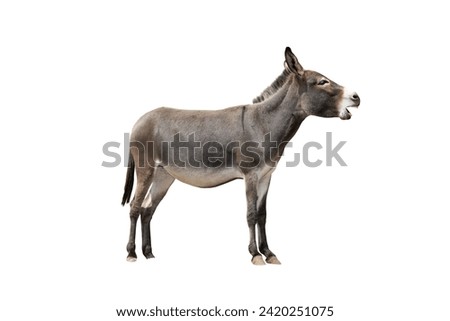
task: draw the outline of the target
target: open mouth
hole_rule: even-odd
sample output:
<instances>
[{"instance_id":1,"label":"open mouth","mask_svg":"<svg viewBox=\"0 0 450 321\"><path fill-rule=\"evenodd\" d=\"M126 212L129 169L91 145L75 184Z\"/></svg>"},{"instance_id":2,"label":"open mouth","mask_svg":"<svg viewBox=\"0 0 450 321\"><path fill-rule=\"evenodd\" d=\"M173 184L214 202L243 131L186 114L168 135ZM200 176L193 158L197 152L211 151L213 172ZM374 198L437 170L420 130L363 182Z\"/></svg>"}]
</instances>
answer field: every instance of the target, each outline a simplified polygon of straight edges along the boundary
<instances>
[{"instance_id":1,"label":"open mouth","mask_svg":"<svg viewBox=\"0 0 450 321\"><path fill-rule=\"evenodd\" d=\"M351 118L352 117L352 113L347 109L350 108L356 108L359 106L351 105L353 106L348 106L342 110L341 111L339 115L339 118L343 120L347 120Z\"/></svg>"}]
</instances>

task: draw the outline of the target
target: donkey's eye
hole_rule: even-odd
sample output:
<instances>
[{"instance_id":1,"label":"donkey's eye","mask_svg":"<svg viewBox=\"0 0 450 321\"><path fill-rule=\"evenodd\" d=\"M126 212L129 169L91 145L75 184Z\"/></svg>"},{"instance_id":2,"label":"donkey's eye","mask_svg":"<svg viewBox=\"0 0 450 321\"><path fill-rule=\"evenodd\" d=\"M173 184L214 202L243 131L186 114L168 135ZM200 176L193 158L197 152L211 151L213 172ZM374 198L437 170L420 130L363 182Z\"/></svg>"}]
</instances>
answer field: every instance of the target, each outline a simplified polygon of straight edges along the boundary
<instances>
[{"instance_id":1,"label":"donkey's eye","mask_svg":"<svg viewBox=\"0 0 450 321\"><path fill-rule=\"evenodd\" d=\"M325 79L323 79L319 81L318 84L320 86L322 86L328 83L329 83L329 81Z\"/></svg>"}]
</instances>

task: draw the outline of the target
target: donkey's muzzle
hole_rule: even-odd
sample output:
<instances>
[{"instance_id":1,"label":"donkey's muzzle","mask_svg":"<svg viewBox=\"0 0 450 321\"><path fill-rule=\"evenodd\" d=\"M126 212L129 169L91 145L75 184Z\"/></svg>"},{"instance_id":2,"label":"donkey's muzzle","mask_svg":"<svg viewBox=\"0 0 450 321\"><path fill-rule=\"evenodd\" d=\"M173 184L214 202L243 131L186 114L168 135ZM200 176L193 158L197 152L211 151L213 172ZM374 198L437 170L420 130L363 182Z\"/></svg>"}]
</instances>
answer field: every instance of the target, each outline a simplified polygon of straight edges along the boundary
<instances>
[{"instance_id":1,"label":"donkey's muzzle","mask_svg":"<svg viewBox=\"0 0 450 321\"><path fill-rule=\"evenodd\" d=\"M360 104L360 99L359 95L355 92L350 95L350 100L355 104L348 107L358 107Z\"/></svg>"},{"instance_id":2,"label":"donkey's muzzle","mask_svg":"<svg viewBox=\"0 0 450 321\"><path fill-rule=\"evenodd\" d=\"M352 92L344 91L344 94L340 103L339 110L339 116L342 120L346 120L350 119L352 115L348 109L346 108L351 107L358 107L360 104L360 99L359 95L355 92Z\"/></svg>"}]
</instances>

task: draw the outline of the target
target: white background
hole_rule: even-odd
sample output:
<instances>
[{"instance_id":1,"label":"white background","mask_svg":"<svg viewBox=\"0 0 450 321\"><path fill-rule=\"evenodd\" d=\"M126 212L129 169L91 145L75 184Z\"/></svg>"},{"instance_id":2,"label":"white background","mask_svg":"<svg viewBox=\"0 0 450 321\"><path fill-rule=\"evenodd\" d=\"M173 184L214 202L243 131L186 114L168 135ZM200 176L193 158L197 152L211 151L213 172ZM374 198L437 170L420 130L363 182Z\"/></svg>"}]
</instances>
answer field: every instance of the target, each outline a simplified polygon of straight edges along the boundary
<instances>
[{"instance_id":1,"label":"white background","mask_svg":"<svg viewBox=\"0 0 450 321\"><path fill-rule=\"evenodd\" d=\"M208 1L3 1L0 6L1 201L0 232L1 248L0 319L5 320L115 320L115 308L198 307L246 308L257 311L260 305L334 305L335 315L329 320L449 320L449 191L448 76L449 71L448 10L437 1L416 2L298 1ZM199 189L176 182L160 205L152 223L154 260L145 261L140 251L140 234L138 230L138 261L132 264L125 261L129 225L128 208L120 207L126 168L104 168L100 163L113 160L102 154L102 145L109 141L123 142L123 137L142 113L163 105L183 108L213 109L248 103L282 72L284 47L290 46L305 68L316 70L359 93L362 103L350 121L309 117L303 124L273 177L268 203L268 242L283 264L279 266L252 266L247 248L246 210L243 181L238 181L213 189ZM325 142L325 132L332 132L334 141L347 140L340 153L349 166L287 168L284 163L308 141ZM318 151L312 158L325 156Z\"/></svg>"}]
</instances>

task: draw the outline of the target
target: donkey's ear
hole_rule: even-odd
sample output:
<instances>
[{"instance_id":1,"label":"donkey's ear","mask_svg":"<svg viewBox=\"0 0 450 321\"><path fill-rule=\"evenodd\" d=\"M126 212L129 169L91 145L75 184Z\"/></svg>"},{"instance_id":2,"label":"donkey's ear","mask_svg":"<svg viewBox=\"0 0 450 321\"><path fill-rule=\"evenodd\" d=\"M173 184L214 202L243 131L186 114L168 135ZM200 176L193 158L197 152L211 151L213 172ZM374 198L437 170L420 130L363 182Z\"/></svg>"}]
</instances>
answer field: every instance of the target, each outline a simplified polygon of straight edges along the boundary
<instances>
[{"instance_id":1,"label":"donkey's ear","mask_svg":"<svg viewBox=\"0 0 450 321\"><path fill-rule=\"evenodd\" d=\"M286 69L290 70L292 72L301 75L303 74L303 68L298 61L296 56L295 56L290 48L291 47L286 47L285 52L285 62L284 64Z\"/></svg>"}]
</instances>

